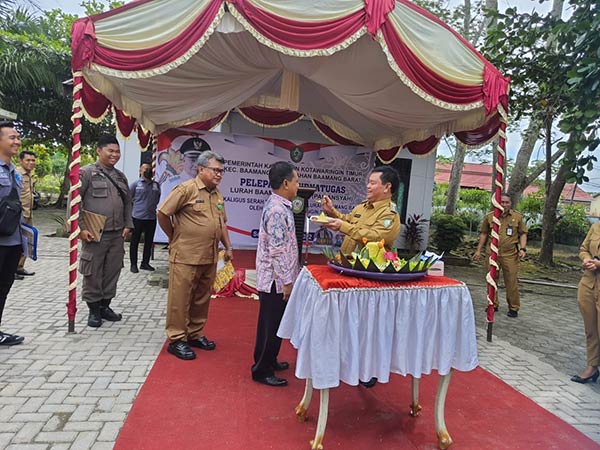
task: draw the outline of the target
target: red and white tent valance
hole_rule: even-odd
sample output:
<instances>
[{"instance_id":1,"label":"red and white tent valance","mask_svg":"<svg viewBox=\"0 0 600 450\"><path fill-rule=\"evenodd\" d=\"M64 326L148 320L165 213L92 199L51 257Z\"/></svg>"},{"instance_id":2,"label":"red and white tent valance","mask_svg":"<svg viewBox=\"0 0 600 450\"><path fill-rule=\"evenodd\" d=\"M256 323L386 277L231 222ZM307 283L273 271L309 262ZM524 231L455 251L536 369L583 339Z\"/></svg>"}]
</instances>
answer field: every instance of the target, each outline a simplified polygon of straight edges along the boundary
<instances>
[{"instance_id":1,"label":"red and white tent valance","mask_svg":"<svg viewBox=\"0 0 600 450\"><path fill-rule=\"evenodd\" d=\"M429 152L443 135L454 133L466 143L475 144L489 140L499 129L498 106L506 108L508 81L463 38L432 15L407 0L328 0L316 2L292 0L139 0L107 13L78 20L73 27L73 71L82 73L84 80L83 110L91 117L99 117L112 105L137 120L140 126L152 133L193 123L211 124L228 111L238 108L243 116L261 125L281 126L307 116L325 136L336 143L352 143L387 150L385 159L396 156L398 149L406 145L421 154ZM128 129L117 119L121 131Z\"/></svg>"}]
</instances>

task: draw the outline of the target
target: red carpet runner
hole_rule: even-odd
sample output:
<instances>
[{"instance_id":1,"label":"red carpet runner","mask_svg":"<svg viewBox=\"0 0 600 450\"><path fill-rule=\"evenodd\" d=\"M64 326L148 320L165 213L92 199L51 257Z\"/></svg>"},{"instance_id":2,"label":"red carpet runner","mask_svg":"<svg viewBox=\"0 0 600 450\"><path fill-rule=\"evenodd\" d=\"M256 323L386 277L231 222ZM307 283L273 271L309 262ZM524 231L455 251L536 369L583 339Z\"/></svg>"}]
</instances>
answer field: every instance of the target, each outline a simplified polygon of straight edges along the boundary
<instances>
[{"instance_id":1,"label":"red carpet runner","mask_svg":"<svg viewBox=\"0 0 600 450\"><path fill-rule=\"evenodd\" d=\"M301 398L305 382L292 376L295 352L286 340L279 359L290 361L293 367L284 373L291 383L287 388L272 388L252 382L250 375L258 301L243 299L213 299L206 335L218 342L215 352L199 352L195 361L181 361L162 350L126 421L115 446L115 450L248 450L261 449L284 450L307 450L315 432L319 397L315 391L306 423L297 422L293 409ZM446 403L446 423L454 442L450 449L497 450L600 449L599 445L484 370L478 369L470 373L454 372ZM409 417L410 385L408 378L393 376L390 383L369 390L345 385L331 391L329 417L324 443L324 449L364 450L437 449L433 412L437 374L422 378L420 400L423 407L421 417Z\"/></svg>"}]
</instances>

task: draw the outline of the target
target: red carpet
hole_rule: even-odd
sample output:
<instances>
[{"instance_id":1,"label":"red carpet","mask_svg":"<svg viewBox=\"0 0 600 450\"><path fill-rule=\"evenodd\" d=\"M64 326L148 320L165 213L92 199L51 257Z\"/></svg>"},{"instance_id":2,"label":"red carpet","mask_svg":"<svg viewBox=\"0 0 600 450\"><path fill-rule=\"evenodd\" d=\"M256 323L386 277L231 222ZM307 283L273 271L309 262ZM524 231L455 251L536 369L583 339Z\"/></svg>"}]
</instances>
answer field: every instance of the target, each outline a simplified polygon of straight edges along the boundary
<instances>
[{"instance_id":1,"label":"red carpet","mask_svg":"<svg viewBox=\"0 0 600 450\"><path fill-rule=\"evenodd\" d=\"M293 377L293 367L285 373L291 384L286 388L272 388L254 383L250 377L255 328L259 302L245 299L213 299L207 330L208 337L217 341L217 350L213 352L199 352L195 361L181 361L162 350L127 419L116 443L115 450L136 450L140 449L173 450L213 449L236 450L272 449L277 450L307 450L315 432L319 395L314 393L307 423L298 423L293 410L303 394L304 382ZM446 402L446 423L454 442L450 449L541 449L600 449L599 445L484 370L478 369L470 373L455 372ZM410 385L408 378L393 376L390 383L369 390L345 385L331 391L329 417L324 443L324 449L437 449L433 412L437 374L422 378L420 401L424 409L418 418L409 417ZM295 362L295 352L285 340L280 359Z\"/></svg>"}]
</instances>

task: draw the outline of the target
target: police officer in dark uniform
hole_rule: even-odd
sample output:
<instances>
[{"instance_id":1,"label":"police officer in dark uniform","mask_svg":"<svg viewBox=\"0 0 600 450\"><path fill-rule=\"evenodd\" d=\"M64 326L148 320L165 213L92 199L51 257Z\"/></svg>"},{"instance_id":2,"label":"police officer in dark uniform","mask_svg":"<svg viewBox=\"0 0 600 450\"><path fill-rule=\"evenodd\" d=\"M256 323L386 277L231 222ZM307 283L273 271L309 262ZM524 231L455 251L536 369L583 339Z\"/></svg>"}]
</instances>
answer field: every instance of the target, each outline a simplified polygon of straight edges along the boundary
<instances>
[{"instance_id":1,"label":"police officer in dark uniform","mask_svg":"<svg viewBox=\"0 0 600 450\"><path fill-rule=\"evenodd\" d=\"M82 209L105 217L106 219L101 236L96 236L95 231L86 229L85 220L80 221L82 246L81 250L79 270L83 276L82 291L82 298L87 304L89 308L88 327L101 327L102 319L110 321L120 321L122 317L110 308L111 300L115 297L117 284L123 263L124 253L124 239L133 227L132 218L132 205L128 182L124 173L114 168L120 157L120 146L115 136L105 135L100 137L96 150L98 157L97 162L80 170Z\"/></svg>"}]
</instances>

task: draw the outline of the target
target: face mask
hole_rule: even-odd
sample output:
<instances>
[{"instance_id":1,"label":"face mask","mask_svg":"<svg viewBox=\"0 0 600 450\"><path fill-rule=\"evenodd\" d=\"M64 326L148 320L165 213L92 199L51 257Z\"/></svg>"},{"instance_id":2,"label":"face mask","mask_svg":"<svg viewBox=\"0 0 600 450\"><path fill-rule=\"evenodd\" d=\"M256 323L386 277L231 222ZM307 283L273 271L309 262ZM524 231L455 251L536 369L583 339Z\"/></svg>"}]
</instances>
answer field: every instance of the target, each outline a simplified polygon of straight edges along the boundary
<instances>
[{"instance_id":1,"label":"face mask","mask_svg":"<svg viewBox=\"0 0 600 450\"><path fill-rule=\"evenodd\" d=\"M150 169L143 171L143 176L148 179L151 179L152 177L152 170Z\"/></svg>"}]
</instances>

